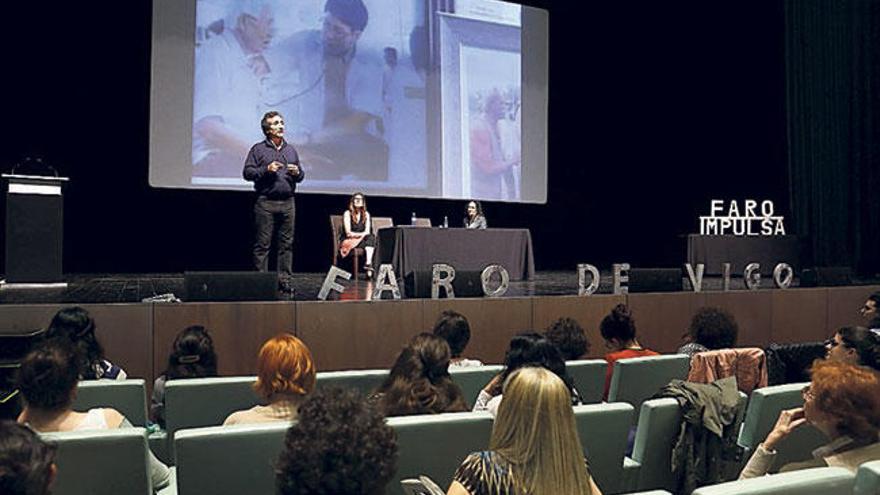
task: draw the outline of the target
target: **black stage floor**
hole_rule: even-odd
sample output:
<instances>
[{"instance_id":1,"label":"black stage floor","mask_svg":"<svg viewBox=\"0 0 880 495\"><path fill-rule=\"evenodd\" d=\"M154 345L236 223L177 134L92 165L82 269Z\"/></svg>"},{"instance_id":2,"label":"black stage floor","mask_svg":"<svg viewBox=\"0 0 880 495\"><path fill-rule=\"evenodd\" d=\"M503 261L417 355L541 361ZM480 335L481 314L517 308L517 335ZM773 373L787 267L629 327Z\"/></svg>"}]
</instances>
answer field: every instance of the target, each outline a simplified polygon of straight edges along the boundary
<instances>
[{"instance_id":1,"label":"black stage floor","mask_svg":"<svg viewBox=\"0 0 880 495\"><path fill-rule=\"evenodd\" d=\"M170 274L67 274L68 287L63 289L31 288L14 288L10 286L0 286L0 304L56 304L135 303L151 297L172 294L186 302L183 273ZM573 271L538 271L534 278L528 281L511 281L505 297L577 295L577 272ZM324 273L296 273L294 283L294 295L277 294L277 300L293 300L297 301L316 300L325 277ZM331 299L346 300L370 300L373 286L371 281L362 279L357 281L341 281L346 290L342 295L331 291ZM612 278L609 272L602 274L598 294L612 293ZM703 279L703 290L721 290L722 282L720 277L708 278ZM730 290L745 290L743 278L732 278L730 285ZM773 289L773 281L766 277L761 282L761 290ZM852 285L877 284L878 280L854 280ZM799 286L796 278L791 287Z\"/></svg>"}]
</instances>

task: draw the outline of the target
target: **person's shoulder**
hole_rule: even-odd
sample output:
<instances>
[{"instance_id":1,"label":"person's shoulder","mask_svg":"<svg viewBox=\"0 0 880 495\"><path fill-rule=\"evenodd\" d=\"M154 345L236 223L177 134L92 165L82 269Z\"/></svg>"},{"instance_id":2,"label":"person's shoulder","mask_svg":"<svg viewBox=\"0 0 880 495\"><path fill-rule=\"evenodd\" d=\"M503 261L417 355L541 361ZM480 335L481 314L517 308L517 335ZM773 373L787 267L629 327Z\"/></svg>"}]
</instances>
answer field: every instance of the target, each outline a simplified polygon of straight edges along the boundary
<instances>
[{"instance_id":1,"label":"person's shoulder","mask_svg":"<svg viewBox=\"0 0 880 495\"><path fill-rule=\"evenodd\" d=\"M103 416L108 428L112 429L120 427L126 418L122 413L115 409L111 408L103 408L99 410Z\"/></svg>"}]
</instances>

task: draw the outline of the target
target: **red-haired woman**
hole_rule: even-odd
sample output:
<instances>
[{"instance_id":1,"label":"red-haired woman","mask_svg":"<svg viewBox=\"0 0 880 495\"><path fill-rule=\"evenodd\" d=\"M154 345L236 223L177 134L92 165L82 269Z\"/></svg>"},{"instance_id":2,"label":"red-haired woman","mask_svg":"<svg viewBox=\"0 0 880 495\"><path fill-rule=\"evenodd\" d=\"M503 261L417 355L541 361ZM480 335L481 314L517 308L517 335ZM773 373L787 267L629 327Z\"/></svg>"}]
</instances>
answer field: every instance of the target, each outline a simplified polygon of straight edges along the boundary
<instances>
[{"instance_id":1,"label":"red-haired woman","mask_svg":"<svg viewBox=\"0 0 880 495\"><path fill-rule=\"evenodd\" d=\"M831 440L829 444L814 451L815 458L782 466L782 471L828 466L843 467L855 472L861 463L873 460L880 460L880 443L877 438L880 431L880 376L873 370L846 362L815 361L812 370L812 380L810 385L803 389L804 407L782 411L773 429L758 447L741 473L739 478L750 478L766 474L773 463L776 454L775 448L786 436L799 427L807 423L811 424Z\"/></svg>"},{"instance_id":2,"label":"red-haired woman","mask_svg":"<svg viewBox=\"0 0 880 495\"><path fill-rule=\"evenodd\" d=\"M264 406L258 405L250 409L234 412L225 419L224 425L286 421L291 421L297 418L299 406L307 395L314 390L316 378L316 370L309 350L301 340L290 334L282 333L268 340L260 349L257 365L257 379L253 389L269 404Z\"/></svg>"},{"instance_id":3,"label":"red-haired woman","mask_svg":"<svg viewBox=\"0 0 880 495\"><path fill-rule=\"evenodd\" d=\"M349 206L343 215L344 238L340 246L340 253L343 258L348 256L351 250L357 248L363 248L365 252L365 268L368 277L372 277L372 261L376 243L375 237L372 233L371 217L366 207L366 201L363 193L357 192L350 199Z\"/></svg>"}]
</instances>

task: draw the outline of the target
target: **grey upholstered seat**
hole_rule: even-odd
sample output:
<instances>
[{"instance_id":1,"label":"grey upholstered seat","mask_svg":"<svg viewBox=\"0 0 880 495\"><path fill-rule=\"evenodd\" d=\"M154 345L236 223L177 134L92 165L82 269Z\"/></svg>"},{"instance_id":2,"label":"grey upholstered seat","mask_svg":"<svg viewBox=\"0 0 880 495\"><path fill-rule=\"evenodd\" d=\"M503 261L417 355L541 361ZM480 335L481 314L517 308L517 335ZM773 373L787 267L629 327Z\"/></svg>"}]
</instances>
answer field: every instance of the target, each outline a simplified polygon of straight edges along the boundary
<instances>
[{"instance_id":1,"label":"grey upholstered seat","mask_svg":"<svg viewBox=\"0 0 880 495\"><path fill-rule=\"evenodd\" d=\"M134 426L145 426L147 420L145 383L144 379L127 379L125 380L89 380L79 382L76 397L73 404L73 409L77 411L84 411L92 408L103 407L110 407L120 411Z\"/></svg>"},{"instance_id":2,"label":"grey upholstered seat","mask_svg":"<svg viewBox=\"0 0 880 495\"><path fill-rule=\"evenodd\" d=\"M152 491L148 463L146 431L142 428L121 428L110 430L96 430L48 433L40 434L43 438L58 445L56 461L58 472L52 493L56 495L109 495L130 494L150 495Z\"/></svg>"},{"instance_id":3,"label":"grey upholstered seat","mask_svg":"<svg viewBox=\"0 0 880 495\"><path fill-rule=\"evenodd\" d=\"M389 483L387 493L392 494L403 494L399 480L426 475L443 487L448 487L456 470L463 460L472 452L487 450L492 428L492 417L486 412L468 412L388 418L387 422L397 433L398 455L397 471L393 480Z\"/></svg>"},{"instance_id":4,"label":"grey upholstered seat","mask_svg":"<svg viewBox=\"0 0 880 495\"><path fill-rule=\"evenodd\" d=\"M200 428L181 430L176 433L174 441L175 447L177 488L179 494L247 495L275 495L274 465L282 449L284 437L291 423L273 423Z\"/></svg>"},{"instance_id":5,"label":"grey upholstered seat","mask_svg":"<svg viewBox=\"0 0 880 495\"><path fill-rule=\"evenodd\" d=\"M582 400L586 404L602 402L604 390L604 385L607 367L607 362L603 359L591 359L587 360L574 360L566 362L566 371L573 380Z\"/></svg>"},{"instance_id":6,"label":"grey upholstered seat","mask_svg":"<svg viewBox=\"0 0 880 495\"><path fill-rule=\"evenodd\" d=\"M689 370L690 358L686 355L674 354L621 359L616 361L609 390L608 402L625 402L631 404L638 410L642 402L652 397L664 386L674 379L686 379Z\"/></svg>"},{"instance_id":7,"label":"grey upholstered seat","mask_svg":"<svg viewBox=\"0 0 880 495\"><path fill-rule=\"evenodd\" d=\"M356 370L324 372L317 373L316 378L316 387L335 387L355 389L365 396L369 394L380 386L389 374L389 369L373 369L369 370Z\"/></svg>"},{"instance_id":8,"label":"grey upholstered seat","mask_svg":"<svg viewBox=\"0 0 880 495\"><path fill-rule=\"evenodd\" d=\"M592 475L602 492L608 494L619 493L623 476L623 466L628 434L632 421L634 409L631 405L623 403L604 403L598 404L575 406L574 412L581 444L585 450Z\"/></svg>"},{"instance_id":9,"label":"grey upholstered seat","mask_svg":"<svg viewBox=\"0 0 880 495\"><path fill-rule=\"evenodd\" d=\"M458 368L450 367L449 371L453 380L461 389L468 406L472 408L481 390L499 373L503 370L503 366L499 365L486 365L474 367L464 367Z\"/></svg>"},{"instance_id":10,"label":"grey upholstered seat","mask_svg":"<svg viewBox=\"0 0 880 495\"><path fill-rule=\"evenodd\" d=\"M854 495L875 495L880 493L880 460L863 463L859 468L856 475L855 486L853 492Z\"/></svg>"},{"instance_id":11,"label":"grey upholstered seat","mask_svg":"<svg viewBox=\"0 0 880 495\"><path fill-rule=\"evenodd\" d=\"M692 495L851 495L853 488L855 475L846 469L838 467L826 467L795 471L784 473L702 487L694 491Z\"/></svg>"}]
</instances>

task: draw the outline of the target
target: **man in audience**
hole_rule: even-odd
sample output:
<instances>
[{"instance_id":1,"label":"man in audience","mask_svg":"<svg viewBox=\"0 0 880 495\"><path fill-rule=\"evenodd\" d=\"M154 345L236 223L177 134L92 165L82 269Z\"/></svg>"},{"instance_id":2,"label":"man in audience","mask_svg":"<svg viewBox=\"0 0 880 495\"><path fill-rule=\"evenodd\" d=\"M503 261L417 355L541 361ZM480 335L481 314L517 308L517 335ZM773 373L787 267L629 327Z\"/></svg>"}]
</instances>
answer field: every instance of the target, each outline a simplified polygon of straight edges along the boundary
<instances>
[{"instance_id":1,"label":"man in audience","mask_svg":"<svg viewBox=\"0 0 880 495\"><path fill-rule=\"evenodd\" d=\"M54 461L55 455L55 447L44 442L29 428L11 421L1 421L0 426L0 493L7 495L48 495L57 471Z\"/></svg>"},{"instance_id":2,"label":"man in audience","mask_svg":"<svg viewBox=\"0 0 880 495\"><path fill-rule=\"evenodd\" d=\"M860 311L860 313L867 322L868 329L880 329L880 313L878 313L878 304L880 304L880 292L875 292L868 297Z\"/></svg>"},{"instance_id":3,"label":"man in audience","mask_svg":"<svg viewBox=\"0 0 880 495\"><path fill-rule=\"evenodd\" d=\"M481 361L473 359L468 359L462 356L463 352L470 340L470 329L468 320L461 314L452 310L445 310L440 315L433 328L433 334L446 340L450 347L451 353L450 367L471 367L484 365Z\"/></svg>"},{"instance_id":4,"label":"man in audience","mask_svg":"<svg viewBox=\"0 0 880 495\"><path fill-rule=\"evenodd\" d=\"M576 320L566 317L562 317L549 326L545 333L545 337L558 347L565 361L581 359L588 351L590 346L586 336L585 330L580 326Z\"/></svg>"},{"instance_id":5,"label":"man in audience","mask_svg":"<svg viewBox=\"0 0 880 495\"><path fill-rule=\"evenodd\" d=\"M385 487L396 471L397 446L394 430L385 423L384 415L355 391L330 388L320 389L310 396L300 408L298 422L288 430L276 468L276 488L279 495L313 494L320 493L343 495L378 495L384 493Z\"/></svg>"}]
</instances>

